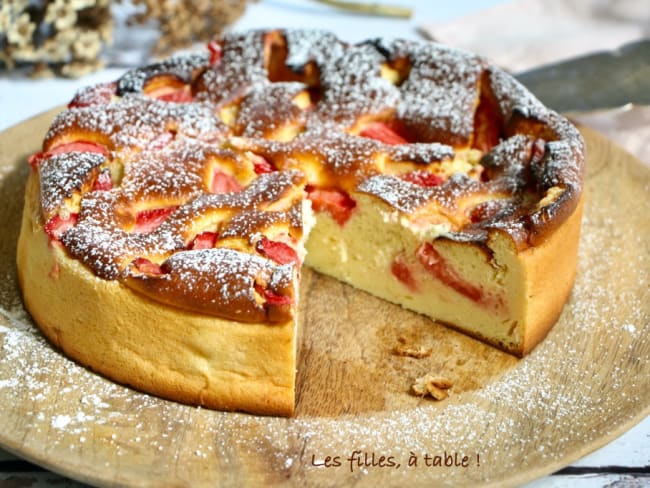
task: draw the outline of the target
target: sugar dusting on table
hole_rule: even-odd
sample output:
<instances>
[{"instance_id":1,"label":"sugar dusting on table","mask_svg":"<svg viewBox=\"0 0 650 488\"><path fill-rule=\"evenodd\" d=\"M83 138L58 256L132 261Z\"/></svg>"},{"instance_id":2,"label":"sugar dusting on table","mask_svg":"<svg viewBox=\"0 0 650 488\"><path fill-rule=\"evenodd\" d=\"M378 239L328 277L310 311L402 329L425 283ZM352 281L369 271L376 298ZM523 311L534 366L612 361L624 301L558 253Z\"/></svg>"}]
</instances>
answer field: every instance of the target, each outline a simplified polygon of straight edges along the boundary
<instances>
[{"instance_id":1,"label":"sugar dusting on table","mask_svg":"<svg viewBox=\"0 0 650 488\"><path fill-rule=\"evenodd\" d=\"M607 279L611 258L621 250L607 244L606 236L615 216L586 215L580 251L580 269L572 298L561 320L543 344L500 379L476 391L451 397L443 406L423 401L417 408L357 416L319 417L267 418L188 407L138 393L104 379L70 361L53 349L34 327L20 305L11 307L11 290L4 284L0 296L11 309L1 312L0 339L3 360L0 371L0 391L6 402L5 423L18 409L34 427L27 437L47 436L49 448L77 453L88 441L112 452L117 459L130 454L134 443L167 460L179 456L181 447L198 460L207 459L223 470L222 460L233 459L233 453L273 460L270 469L293 476L297 472L318 475L318 468L310 466L310 460L333 454L348 454L352 449L392 455L404 465L410 456L447 450L477 456L485 463L500 462L503 473L518 468L519 458L514 453L529 452L530 462L550 462L566 456L563 448L579 440L585 444L603 435L608 429L593 429L590 420L596 417L612 421L625 412L624 405L640 401L644 378L634 379L631 368L647 369L650 312L635 289L648 287L648 254L640 253L624 272L636 279L633 287ZM598 362L588 361L572 347L575 337L586 335L593 337L592 347L599 349L596 357L612 359L613 369L601 372ZM545 364L557 364L556 357L561 356L568 375L565 385L555 383ZM637 249L645 249L644 239L629 230L621 230L618 237ZM561 430L554 439L535 435L542 427L554 425ZM76 398L76 409L59 410L57 404L64 399ZM395 475L424 476L427 471L399 469ZM160 423L150 426L143 421L149 412L155 411ZM454 481L454 471L437 472L441 480ZM372 476L373 468L358 469L357 476ZM569 384L580 381L587 387L576 391ZM616 402L603 398L602 384L609 384L607 395ZM134 426L141 434L132 436Z\"/></svg>"}]
</instances>

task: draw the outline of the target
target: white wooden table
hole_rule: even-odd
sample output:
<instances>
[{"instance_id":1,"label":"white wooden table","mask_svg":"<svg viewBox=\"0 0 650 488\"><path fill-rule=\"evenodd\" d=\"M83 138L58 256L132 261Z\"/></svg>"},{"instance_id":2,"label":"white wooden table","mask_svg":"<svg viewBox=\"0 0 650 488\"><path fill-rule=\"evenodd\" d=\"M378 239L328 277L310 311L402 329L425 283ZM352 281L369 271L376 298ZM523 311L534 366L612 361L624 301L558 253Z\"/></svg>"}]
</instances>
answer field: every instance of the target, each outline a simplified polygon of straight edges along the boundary
<instances>
[{"instance_id":1,"label":"white wooden table","mask_svg":"<svg viewBox=\"0 0 650 488\"><path fill-rule=\"evenodd\" d=\"M234 25L237 30L267 27L316 27L334 31L339 37L353 42L377 36L408 38L420 38L417 27L427 23L441 23L495 4L503 0L468 0L461 2L390 0L390 2L409 5L415 8L415 16L409 20L374 18L346 15L306 0L264 0L249 6L245 16ZM574 488L612 486L650 486L650 416L617 440L560 471L552 475L528 484L526 488L545 488L570 486ZM135 52L124 48L129 44L134 45L133 33L122 37L118 31L115 45L107 53L109 68L79 80L50 79L37 81L24 78L21 73L0 72L0 131L50 108L67 103L79 87L97 82L113 80L120 75L128 64L145 62L141 56L142 50ZM20 459L0 449L0 486L10 488L26 486L35 487L78 487L82 485Z\"/></svg>"}]
</instances>

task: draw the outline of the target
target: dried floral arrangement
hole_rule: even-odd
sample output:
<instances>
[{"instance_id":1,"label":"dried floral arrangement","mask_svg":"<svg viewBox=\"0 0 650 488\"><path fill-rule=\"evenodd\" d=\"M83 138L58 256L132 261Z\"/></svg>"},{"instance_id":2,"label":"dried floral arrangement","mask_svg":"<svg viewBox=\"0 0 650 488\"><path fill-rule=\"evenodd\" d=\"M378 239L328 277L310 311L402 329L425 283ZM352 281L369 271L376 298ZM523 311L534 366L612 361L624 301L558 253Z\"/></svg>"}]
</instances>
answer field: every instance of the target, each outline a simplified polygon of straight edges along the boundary
<instances>
[{"instance_id":1,"label":"dried floral arrangement","mask_svg":"<svg viewBox=\"0 0 650 488\"><path fill-rule=\"evenodd\" d=\"M131 20L136 23L146 23L153 19L158 23L161 35L154 49L154 55L166 55L176 49L187 47L196 42L204 42L222 31L236 20L245 12L247 0L130 0L135 6L144 6L144 11L133 16Z\"/></svg>"},{"instance_id":2,"label":"dried floral arrangement","mask_svg":"<svg viewBox=\"0 0 650 488\"><path fill-rule=\"evenodd\" d=\"M103 67L99 55L103 46L112 42L114 22L111 13L111 4L111 0L0 0L0 66L11 70L17 65L27 64L32 66L32 76L61 75L71 77L77 77ZM168 54L174 49L185 47L197 41L205 41L236 20L245 10L247 0L131 0L138 10L130 20L130 25L156 21L161 35L154 49L154 55Z\"/></svg>"},{"instance_id":3,"label":"dried floral arrangement","mask_svg":"<svg viewBox=\"0 0 650 488\"><path fill-rule=\"evenodd\" d=\"M160 32L160 36L152 54L162 56L197 42L204 42L222 31L240 17L246 9L247 0L114 0L9 0L0 0L0 68L12 69L17 65L29 64L32 68L31 76L47 76L55 74L70 77L78 77L102 67L103 63L99 56L103 46L112 42L114 22L111 10L111 3L129 3L138 9L129 19L129 25L156 23ZM385 15L395 17L407 17L411 15L410 9L381 4L338 0L314 0L321 3L355 13L369 15Z\"/></svg>"},{"instance_id":4,"label":"dried floral arrangement","mask_svg":"<svg viewBox=\"0 0 650 488\"><path fill-rule=\"evenodd\" d=\"M113 24L109 9L111 0L57 0L47 1L13 0L2 0L0 4L0 60L6 68L11 69L16 65L27 63L33 66L33 74L38 75L47 75L53 70L65 76L80 76L101 66L98 56L103 44L111 41Z\"/></svg>"}]
</instances>

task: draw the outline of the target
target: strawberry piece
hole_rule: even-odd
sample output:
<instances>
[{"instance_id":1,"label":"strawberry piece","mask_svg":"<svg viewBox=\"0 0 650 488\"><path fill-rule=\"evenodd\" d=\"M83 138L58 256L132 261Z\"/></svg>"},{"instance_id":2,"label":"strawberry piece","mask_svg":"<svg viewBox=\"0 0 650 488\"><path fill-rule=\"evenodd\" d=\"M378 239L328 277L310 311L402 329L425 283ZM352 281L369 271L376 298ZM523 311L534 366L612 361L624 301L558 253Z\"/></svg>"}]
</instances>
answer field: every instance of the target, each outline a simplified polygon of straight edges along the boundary
<instances>
[{"instance_id":1,"label":"strawberry piece","mask_svg":"<svg viewBox=\"0 0 650 488\"><path fill-rule=\"evenodd\" d=\"M436 251L430 243L424 243L417 250L416 255L419 261L430 274L459 293L476 302L480 302L484 300L484 294L482 289L468 282L457 274L455 270L449 266L445 259Z\"/></svg>"},{"instance_id":2,"label":"strawberry piece","mask_svg":"<svg viewBox=\"0 0 650 488\"><path fill-rule=\"evenodd\" d=\"M92 191L107 191L113 189L113 183L110 171L106 170L102 170L99 174L92 187Z\"/></svg>"},{"instance_id":3,"label":"strawberry piece","mask_svg":"<svg viewBox=\"0 0 650 488\"><path fill-rule=\"evenodd\" d=\"M294 303L293 299L288 296L279 295L269 289L264 289L260 284L255 284L255 290L266 299L267 304L274 305L286 305Z\"/></svg>"},{"instance_id":4,"label":"strawberry piece","mask_svg":"<svg viewBox=\"0 0 650 488\"><path fill-rule=\"evenodd\" d=\"M217 42L213 40L213 41L208 42L207 47L210 53L210 57L209 62L210 66L216 66L222 58L222 49L221 45Z\"/></svg>"},{"instance_id":5,"label":"strawberry piece","mask_svg":"<svg viewBox=\"0 0 650 488\"><path fill-rule=\"evenodd\" d=\"M182 103L188 103L193 100L193 96L189 87L185 87L172 91L167 91L161 94L151 93L148 95L159 100L167 102Z\"/></svg>"},{"instance_id":6,"label":"strawberry piece","mask_svg":"<svg viewBox=\"0 0 650 488\"><path fill-rule=\"evenodd\" d=\"M254 153L251 157L254 167L254 172L259 175L272 172L277 169L265 158Z\"/></svg>"},{"instance_id":7,"label":"strawberry piece","mask_svg":"<svg viewBox=\"0 0 650 488\"><path fill-rule=\"evenodd\" d=\"M51 241L60 242L61 236L76 224L78 217L78 213L70 213L68 217L64 219L58 214L53 217L46 222L44 229Z\"/></svg>"},{"instance_id":8,"label":"strawberry piece","mask_svg":"<svg viewBox=\"0 0 650 488\"><path fill-rule=\"evenodd\" d=\"M167 145L175 139L176 135L176 131L165 131L157 136L147 144L146 148L149 150L161 150Z\"/></svg>"},{"instance_id":9,"label":"strawberry piece","mask_svg":"<svg viewBox=\"0 0 650 488\"><path fill-rule=\"evenodd\" d=\"M145 258L140 257L133 261L134 267L141 273L151 275L162 275L163 273L162 267L158 264L151 261Z\"/></svg>"},{"instance_id":10,"label":"strawberry piece","mask_svg":"<svg viewBox=\"0 0 650 488\"><path fill-rule=\"evenodd\" d=\"M47 151L50 155L63 154L61 153L73 152L96 153L104 156L108 156L108 151L105 145L90 141L75 141L73 142L65 143L55 146Z\"/></svg>"},{"instance_id":11,"label":"strawberry piece","mask_svg":"<svg viewBox=\"0 0 650 488\"><path fill-rule=\"evenodd\" d=\"M546 152L546 140L539 138L534 141L531 150L531 164L536 164L540 162L543 158Z\"/></svg>"},{"instance_id":12,"label":"strawberry piece","mask_svg":"<svg viewBox=\"0 0 650 488\"><path fill-rule=\"evenodd\" d=\"M416 170L408 173L402 176L403 180L420 186L427 187L433 187L438 186L444 182L444 178L437 174L422 170Z\"/></svg>"},{"instance_id":13,"label":"strawberry piece","mask_svg":"<svg viewBox=\"0 0 650 488\"><path fill-rule=\"evenodd\" d=\"M29 156L28 160L28 164L30 165L33 170L36 170L41 163L45 160L49 158L49 156L47 152L38 152Z\"/></svg>"},{"instance_id":14,"label":"strawberry piece","mask_svg":"<svg viewBox=\"0 0 650 488\"><path fill-rule=\"evenodd\" d=\"M187 84L180 78L172 74L161 74L150 77L146 82L143 91L146 96L163 101L180 103L191 102L193 98L191 86Z\"/></svg>"},{"instance_id":15,"label":"strawberry piece","mask_svg":"<svg viewBox=\"0 0 650 488\"><path fill-rule=\"evenodd\" d=\"M35 170L41 162L55 155L69 152L73 152L96 153L108 157L108 150L104 145L89 141L76 141L57 145L47 151L35 153L29 157L28 162Z\"/></svg>"},{"instance_id":16,"label":"strawberry piece","mask_svg":"<svg viewBox=\"0 0 650 488\"><path fill-rule=\"evenodd\" d=\"M206 231L197 235L188 246L188 249L192 250L209 249L214 247L216 241L218 236L215 232Z\"/></svg>"},{"instance_id":17,"label":"strawberry piece","mask_svg":"<svg viewBox=\"0 0 650 488\"><path fill-rule=\"evenodd\" d=\"M91 87L84 89L75 95L68 105L68 109L106 104L110 102L117 91L117 82L111 82L109 83L101 83Z\"/></svg>"},{"instance_id":18,"label":"strawberry piece","mask_svg":"<svg viewBox=\"0 0 650 488\"><path fill-rule=\"evenodd\" d=\"M134 232L141 233L150 233L162 224L168 217L172 213L177 209L176 205L171 207L152 209L138 212L136 216L136 222Z\"/></svg>"},{"instance_id":19,"label":"strawberry piece","mask_svg":"<svg viewBox=\"0 0 650 488\"><path fill-rule=\"evenodd\" d=\"M235 192L241 191L242 187L233 176L226 174L216 168L213 173L210 190L211 193L217 194Z\"/></svg>"},{"instance_id":20,"label":"strawberry piece","mask_svg":"<svg viewBox=\"0 0 650 488\"><path fill-rule=\"evenodd\" d=\"M474 207L471 211L469 215L470 220L472 223L476 223L484 221L493 218L503 209L506 204L505 202L497 200L491 200L480 203Z\"/></svg>"},{"instance_id":21,"label":"strawberry piece","mask_svg":"<svg viewBox=\"0 0 650 488\"><path fill-rule=\"evenodd\" d=\"M305 188L311 201L313 209L318 212L326 210L339 225L343 226L350 217L353 210L356 206L356 202L350 197L348 193L342 190L334 189L329 189L317 188L309 185Z\"/></svg>"},{"instance_id":22,"label":"strawberry piece","mask_svg":"<svg viewBox=\"0 0 650 488\"><path fill-rule=\"evenodd\" d=\"M272 290L266 289L264 292L264 296L268 304L275 305L285 305L292 304L294 299L290 298L292 297L279 295L273 292Z\"/></svg>"},{"instance_id":23,"label":"strawberry piece","mask_svg":"<svg viewBox=\"0 0 650 488\"><path fill-rule=\"evenodd\" d=\"M404 255L400 254L394 260L391 266L391 273L402 283L411 291L416 292L417 290L417 284L414 278L410 269L405 261Z\"/></svg>"},{"instance_id":24,"label":"strawberry piece","mask_svg":"<svg viewBox=\"0 0 650 488\"><path fill-rule=\"evenodd\" d=\"M382 122L372 122L363 128L363 130L358 134L364 137L374 139L389 145L405 144L409 142L391 127L387 124Z\"/></svg>"},{"instance_id":25,"label":"strawberry piece","mask_svg":"<svg viewBox=\"0 0 650 488\"><path fill-rule=\"evenodd\" d=\"M299 259L295 250L291 247L283 242L273 241L264 236L257 244L256 249L257 247L258 252L280 264L298 263Z\"/></svg>"}]
</instances>

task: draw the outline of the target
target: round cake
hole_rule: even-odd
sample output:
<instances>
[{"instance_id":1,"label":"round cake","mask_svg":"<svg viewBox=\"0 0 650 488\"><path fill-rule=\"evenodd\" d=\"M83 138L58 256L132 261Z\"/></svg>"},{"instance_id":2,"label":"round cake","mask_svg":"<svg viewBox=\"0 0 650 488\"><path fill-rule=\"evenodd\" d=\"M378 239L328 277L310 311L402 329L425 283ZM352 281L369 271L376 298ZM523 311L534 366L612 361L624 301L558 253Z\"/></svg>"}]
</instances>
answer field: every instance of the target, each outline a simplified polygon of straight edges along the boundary
<instances>
[{"instance_id":1,"label":"round cake","mask_svg":"<svg viewBox=\"0 0 650 488\"><path fill-rule=\"evenodd\" d=\"M32 155L17 262L25 306L45 335L73 359L114 380L169 399L212 408L291 416L294 408L300 267L305 265L520 356L529 352L551 330L569 296L575 275L581 216L584 144L578 130L563 117L543 106L516 80L481 57L430 42L378 39L350 45L323 31L275 30L228 34L211 42L204 53L184 56L130 71L115 82L83 88L52 124L39 153Z\"/></svg>"}]
</instances>

